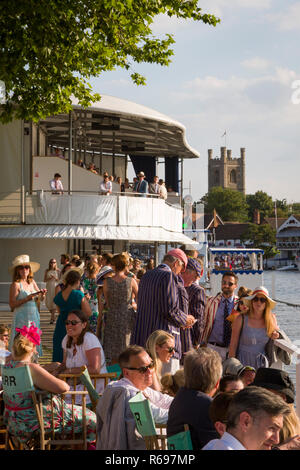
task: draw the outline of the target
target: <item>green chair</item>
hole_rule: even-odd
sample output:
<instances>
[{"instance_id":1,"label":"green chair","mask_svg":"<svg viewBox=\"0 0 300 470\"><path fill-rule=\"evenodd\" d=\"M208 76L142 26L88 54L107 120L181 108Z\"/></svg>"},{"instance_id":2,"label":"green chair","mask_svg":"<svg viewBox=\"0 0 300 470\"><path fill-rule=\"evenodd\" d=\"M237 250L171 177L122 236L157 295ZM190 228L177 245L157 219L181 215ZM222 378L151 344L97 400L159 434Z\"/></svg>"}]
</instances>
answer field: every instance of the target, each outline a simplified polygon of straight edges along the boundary
<instances>
[{"instance_id":1,"label":"green chair","mask_svg":"<svg viewBox=\"0 0 300 470\"><path fill-rule=\"evenodd\" d=\"M167 438L168 451L169 450L193 450L193 446L192 444L191 437L188 425L184 424L184 431L176 434Z\"/></svg>"},{"instance_id":2,"label":"green chair","mask_svg":"<svg viewBox=\"0 0 300 470\"><path fill-rule=\"evenodd\" d=\"M13 368L2 367L2 380L3 394L14 401L14 395L18 393L26 393L30 392L38 425L38 430L31 435L25 445L20 442L17 437L7 431L6 436L6 449L8 449L12 442L17 443L19 449L27 448L31 450L35 448L46 449L50 450L53 445L59 447L66 446L70 448L75 445L80 445L85 451L87 447L86 410L86 399L87 391L69 391L59 395L61 402L62 428L62 432L57 434L54 419L54 408L52 399L54 395L46 391L36 391L32 379L29 366L25 365L18 368ZM66 438L64 426L64 402L66 394L73 396L80 395L82 398L82 431L80 436L75 437L75 427L71 430L72 438L70 439ZM51 417L49 422L50 426L45 433L42 398L47 396L51 409L50 413ZM74 413L74 400L72 400L71 408L72 416Z\"/></svg>"},{"instance_id":3,"label":"green chair","mask_svg":"<svg viewBox=\"0 0 300 470\"><path fill-rule=\"evenodd\" d=\"M134 396L134 397L129 400L129 405L134 417L137 429L144 439L146 446L147 450L164 450L166 446L164 436L157 434L153 417L149 402L144 396L141 391Z\"/></svg>"},{"instance_id":4,"label":"green chair","mask_svg":"<svg viewBox=\"0 0 300 470\"><path fill-rule=\"evenodd\" d=\"M115 372L117 374L115 379L111 379L114 380L118 380L122 372L122 370L119 365L119 364L115 363L117 364L110 365L112 366L107 366L107 369L108 373L112 373Z\"/></svg>"},{"instance_id":5,"label":"green chair","mask_svg":"<svg viewBox=\"0 0 300 470\"><path fill-rule=\"evenodd\" d=\"M42 395L36 393L32 379L29 367L27 364L22 367L12 369L2 366L2 384L4 396L11 397L18 393L26 393L30 392L37 420L39 426L39 430L36 434L39 438L39 446L41 450L44 450L49 441L45 439L45 434L42 405ZM6 439L6 449L8 449L12 437L7 430ZM20 450L24 445L18 442ZM15 435L13 440L17 441Z\"/></svg>"},{"instance_id":6,"label":"green chair","mask_svg":"<svg viewBox=\"0 0 300 470\"><path fill-rule=\"evenodd\" d=\"M89 373L87 368L85 366L84 369L79 378L80 381L84 386L87 390L91 401L92 403L92 409L94 410L96 407L100 396L96 390L93 384Z\"/></svg>"}]
</instances>

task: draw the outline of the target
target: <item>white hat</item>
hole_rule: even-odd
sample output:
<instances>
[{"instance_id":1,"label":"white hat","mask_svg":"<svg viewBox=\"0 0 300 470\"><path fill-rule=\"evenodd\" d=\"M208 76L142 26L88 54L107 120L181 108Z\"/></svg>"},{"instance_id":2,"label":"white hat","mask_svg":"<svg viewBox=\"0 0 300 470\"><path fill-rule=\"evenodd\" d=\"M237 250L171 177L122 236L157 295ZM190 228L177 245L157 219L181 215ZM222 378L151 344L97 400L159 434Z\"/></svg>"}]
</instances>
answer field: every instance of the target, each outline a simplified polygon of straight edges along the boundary
<instances>
[{"instance_id":1,"label":"white hat","mask_svg":"<svg viewBox=\"0 0 300 470\"><path fill-rule=\"evenodd\" d=\"M243 303L244 301L246 305L249 306L251 301L258 295L262 295L267 298L268 301L271 309L274 309L276 302L270 298L268 290L264 287L263 286L259 286L254 289L251 296L245 297L243 297Z\"/></svg>"},{"instance_id":2,"label":"white hat","mask_svg":"<svg viewBox=\"0 0 300 470\"><path fill-rule=\"evenodd\" d=\"M140 176L145 177L145 173L141 171L142 172L139 172L137 176Z\"/></svg>"},{"instance_id":3,"label":"white hat","mask_svg":"<svg viewBox=\"0 0 300 470\"><path fill-rule=\"evenodd\" d=\"M30 265L31 269L31 270L33 273L38 271L40 267L40 264L36 262L31 262L29 256L29 255L24 254L16 257L13 261L12 266L9 267L9 271L12 272L18 266L26 265Z\"/></svg>"}]
</instances>

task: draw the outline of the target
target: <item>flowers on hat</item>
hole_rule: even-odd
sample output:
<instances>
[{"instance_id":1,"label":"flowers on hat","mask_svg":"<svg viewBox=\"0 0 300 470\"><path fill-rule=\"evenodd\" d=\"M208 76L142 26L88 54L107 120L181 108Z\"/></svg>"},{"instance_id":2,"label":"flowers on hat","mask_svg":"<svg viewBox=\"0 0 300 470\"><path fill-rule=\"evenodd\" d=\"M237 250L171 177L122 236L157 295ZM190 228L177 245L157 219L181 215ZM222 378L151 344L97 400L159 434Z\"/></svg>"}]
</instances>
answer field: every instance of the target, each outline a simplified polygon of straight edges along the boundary
<instances>
[{"instance_id":1,"label":"flowers on hat","mask_svg":"<svg viewBox=\"0 0 300 470\"><path fill-rule=\"evenodd\" d=\"M42 332L41 330L37 328L34 322L32 322L30 326L31 327L29 327L25 325L21 328L15 328L15 331L19 333L23 336L25 337L34 344L36 345L40 345L41 341L40 335L41 337Z\"/></svg>"}]
</instances>

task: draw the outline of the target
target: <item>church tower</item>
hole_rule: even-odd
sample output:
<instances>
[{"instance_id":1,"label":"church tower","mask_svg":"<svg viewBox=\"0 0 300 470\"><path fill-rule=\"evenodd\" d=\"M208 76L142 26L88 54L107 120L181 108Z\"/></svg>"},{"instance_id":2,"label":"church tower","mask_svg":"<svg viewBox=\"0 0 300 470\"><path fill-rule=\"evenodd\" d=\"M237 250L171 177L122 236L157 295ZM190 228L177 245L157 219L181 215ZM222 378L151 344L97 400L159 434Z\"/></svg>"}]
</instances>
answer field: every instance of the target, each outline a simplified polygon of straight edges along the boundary
<instances>
[{"instance_id":1,"label":"church tower","mask_svg":"<svg viewBox=\"0 0 300 470\"><path fill-rule=\"evenodd\" d=\"M213 158L213 150L208 148L208 192L212 187L219 186L225 189L226 188L237 190L245 194L245 148L240 148L240 157L236 158L232 158L232 151L221 146L221 157Z\"/></svg>"}]
</instances>

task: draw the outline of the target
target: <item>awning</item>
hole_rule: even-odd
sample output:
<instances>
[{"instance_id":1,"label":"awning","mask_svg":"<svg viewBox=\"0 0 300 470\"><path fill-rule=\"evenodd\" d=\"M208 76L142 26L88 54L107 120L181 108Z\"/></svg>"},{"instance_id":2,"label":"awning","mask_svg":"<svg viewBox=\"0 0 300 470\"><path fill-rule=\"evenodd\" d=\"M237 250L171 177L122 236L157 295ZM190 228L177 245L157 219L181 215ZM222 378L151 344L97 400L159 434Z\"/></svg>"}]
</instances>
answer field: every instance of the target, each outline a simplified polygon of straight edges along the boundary
<instances>
[{"instance_id":1,"label":"awning","mask_svg":"<svg viewBox=\"0 0 300 470\"><path fill-rule=\"evenodd\" d=\"M96 226L64 225L22 225L24 226L0 227L0 239L87 239L110 240L126 240L134 242L158 242L163 243L167 242L193 245L197 245L197 241L192 240L182 233L169 231L159 227L139 227L117 226Z\"/></svg>"}]
</instances>

